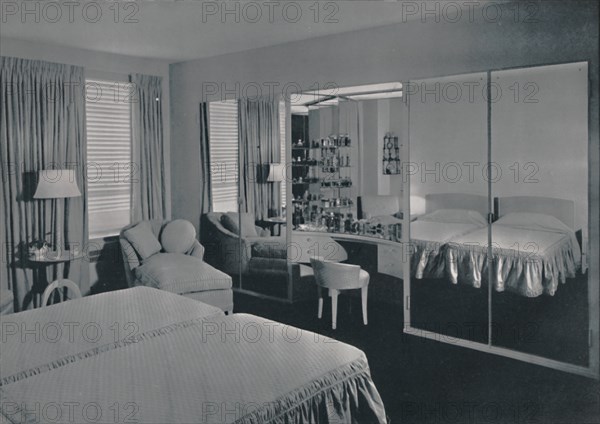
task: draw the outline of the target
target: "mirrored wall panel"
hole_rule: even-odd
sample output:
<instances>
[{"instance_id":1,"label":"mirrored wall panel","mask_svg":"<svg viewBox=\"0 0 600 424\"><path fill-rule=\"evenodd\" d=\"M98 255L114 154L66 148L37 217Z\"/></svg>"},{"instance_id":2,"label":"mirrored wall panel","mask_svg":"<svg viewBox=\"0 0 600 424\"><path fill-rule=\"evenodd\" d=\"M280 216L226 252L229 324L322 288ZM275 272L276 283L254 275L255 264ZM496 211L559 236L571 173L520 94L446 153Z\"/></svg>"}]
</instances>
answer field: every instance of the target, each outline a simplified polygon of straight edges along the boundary
<instances>
[{"instance_id":1,"label":"mirrored wall panel","mask_svg":"<svg viewBox=\"0 0 600 424\"><path fill-rule=\"evenodd\" d=\"M311 92L293 96L291 111L292 134L290 148L290 195L287 200L291 210L288 222L292 230L290 249L288 256L294 287L310 287L316 297L314 270L311 265L311 259L317 257L333 262L357 265L370 276L368 298L403 305L403 243L406 239L407 207L405 186L402 174L402 163L407 157L408 136L407 107L403 99L403 84L396 82L337 88L323 92ZM350 297L362 294L349 292Z\"/></svg>"},{"instance_id":2,"label":"mirrored wall panel","mask_svg":"<svg viewBox=\"0 0 600 424\"><path fill-rule=\"evenodd\" d=\"M491 282L494 289L492 299L493 345L587 367L589 360L589 321L587 259L588 219L588 76L587 62L566 64L506 70L491 73L493 96L491 104L491 137L492 161L495 169L492 187L496 218L492 226Z\"/></svg>"},{"instance_id":3,"label":"mirrored wall panel","mask_svg":"<svg viewBox=\"0 0 600 424\"><path fill-rule=\"evenodd\" d=\"M410 159L405 172L410 176L410 312L412 328L435 332L449 341L460 339L488 343L488 288L483 282L483 270L470 274L468 278L456 270L477 252L485 253L487 246L487 217L489 206L488 185L485 177L488 151L487 134L488 112L486 98L487 73L473 74L412 81L409 86L410 128ZM478 234L471 244L471 234Z\"/></svg>"},{"instance_id":4,"label":"mirrored wall panel","mask_svg":"<svg viewBox=\"0 0 600 424\"><path fill-rule=\"evenodd\" d=\"M484 73L413 81L408 89L410 117L410 156L406 171L410 178L411 223L410 228L410 332L429 330L444 341L459 341L463 345L534 363L588 375L598 369L597 332L598 307L597 290L588 279L590 261L597 260L589 255L590 236L589 207L589 91L587 62L495 70Z\"/></svg>"},{"instance_id":5,"label":"mirrored wall panel","mask_svg":"<svg viewBox=\"0 0 600 424\"><path fill-rule=\"evenodd\" d=\"M209 164L210 175L204 179L209 187L204 187L203 214L201 226L201 237L207 249L206 260L216 268L232 276L234 289L245 293L287 301L290 293L287 261L286 198L288 185L286 179L287 132L285 103L276 97L219 101L201 104L200 109L202 162Z\"/></svg>"}]
</instances>

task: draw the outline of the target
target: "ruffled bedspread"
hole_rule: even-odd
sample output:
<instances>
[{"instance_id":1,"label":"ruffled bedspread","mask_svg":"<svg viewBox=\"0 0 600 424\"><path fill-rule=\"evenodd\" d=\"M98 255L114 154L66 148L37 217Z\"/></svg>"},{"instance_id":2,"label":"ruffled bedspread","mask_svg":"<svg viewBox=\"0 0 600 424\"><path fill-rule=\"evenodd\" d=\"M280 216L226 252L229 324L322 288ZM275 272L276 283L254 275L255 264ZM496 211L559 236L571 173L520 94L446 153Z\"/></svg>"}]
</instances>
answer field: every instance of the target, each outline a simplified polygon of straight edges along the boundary
<instances>
[{"instance_id":1,"label":"ruffled bedspread","mask_svg":"<svg viewBox=\"0 0 600 424\"><path fill-rule=\"evenodd\" d=\"M488 257L487 238L487 229L479 230L457 239L447 245L446 252L446 269L451 282L465 284L475 287L481 287L483 283L487 283L488 273L490 266L493 277L493 287L497 292L508 291L528 297L536 297L543 294L554 295L559 285L566 282L566 278L574 278L580 266L581 256L580 249L574 234L568 231L543 230L521 227L513 227L494 224L492 235L492 258Z\"/></svg>"},{"instance_id":2,"label":"ruffled bedspread","mask_svg":"<svg viewBox=\"0 0 600 424\"><path fill-rule=\"evenodd\" d=\"M363 352L356 348L323 336L247 314L221 316L208 314L150 329L140 324L146 330L119 340L97 344L86 350L75 353L72 349L52 350L45 340L30 348L54 353L43 363L13 360L11 370L2 370L2 381L0 385L0 405L5 422L19 423L68 422L213 423L257 424L262 423L386 423L386 418L383 404L371 378L367 360Z\"/></svg>"},{"instance_id":3,"label":"ruffled bedspread","mask_svg":"<svg viewBox=\"0 0 600 424\"><path fill-rule=\"evenodd\" d=\"M445 265L445 252L446 244L442 242L412 239L409 246L411 262L411 276L417 279L430 278L442 278L446 276Z\"/></svg>"},{"instance_id":4,"label":"ruffled bedspread","mask_svg":"<svg viewBox=\"0 0 600 424\"><path fill-rule=\"evenodd\" d=\"M479 228L481 224L465 223L440 222L425 220L418 220L411 223L411 239L409 244L411 263L411 276L417 279L428 278L442 278L446 277L446 271L445 254L447 242L453 238L466 234Z\"/></svg>"}]
</instances>

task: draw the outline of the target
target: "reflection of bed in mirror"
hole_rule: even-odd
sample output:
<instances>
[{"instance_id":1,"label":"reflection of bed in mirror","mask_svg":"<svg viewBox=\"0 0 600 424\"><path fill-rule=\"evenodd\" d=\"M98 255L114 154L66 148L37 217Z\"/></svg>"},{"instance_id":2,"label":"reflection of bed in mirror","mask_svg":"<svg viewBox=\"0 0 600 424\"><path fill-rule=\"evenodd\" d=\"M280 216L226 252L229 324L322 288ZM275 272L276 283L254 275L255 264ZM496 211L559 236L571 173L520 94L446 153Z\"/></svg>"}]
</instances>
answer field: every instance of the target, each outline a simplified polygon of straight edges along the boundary
<instances>
[{"instance_id":1,"label":"reflection of bed in mirror","mask_svg":"<svg viewBox=\"0 0 600 424\"><path fill-rule=\"evenodd\" d=\"M446 270L453 284L462 283L481 288L482 283L487 281L488 266L492 266L493 284L495 291L510 291L528 297L536 297L542 294L554 295L560 283L566 283L566 278L575 278L581 264L581 251L574 231L574 201L543 197L526 196L498 197L496 201L498 219L492 225L492 260L488 261L487 243L488 239L488 229L484 228L453 238L448 244L445 250L446 260Z\"/></svg>"},{"instance_id":2,"label":"reflection of bed in mirror","mask_svg":"<svg viewBox=\"0 0 600 424\"><path fill-rule=\"evenodd\" d=\"M485 217L488 212L488 196L460 193L443 193L425 195L425 214L419 217L411 223L410 232L411 266L411 276L418 279L429 278L442 278L446 277L445 264L445 249L448 242L455 238L487 226Z\"/></svg>"}]
</instances>

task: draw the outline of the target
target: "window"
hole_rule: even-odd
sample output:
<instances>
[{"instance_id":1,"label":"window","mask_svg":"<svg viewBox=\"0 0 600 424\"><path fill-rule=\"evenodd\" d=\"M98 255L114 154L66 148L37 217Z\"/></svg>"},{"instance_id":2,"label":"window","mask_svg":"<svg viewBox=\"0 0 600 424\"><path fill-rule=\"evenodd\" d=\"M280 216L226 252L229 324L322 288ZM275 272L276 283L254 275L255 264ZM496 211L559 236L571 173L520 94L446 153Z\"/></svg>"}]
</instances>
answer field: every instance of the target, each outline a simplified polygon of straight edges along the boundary
<instances>
[{"instance_id":1,"label":"window","mask_svg":"<svg viewBox=\"0 0 600 424\"><path fill-rule=\"evenodd\" d=\"M211 190L213 206L213 211L217 212L238 211L237 201L238 193L238 154L239 142L238 119L238 104L236 100L215 101L209 104L209 132L211 175ZM285 103L281 101L279 110L281 163L285 163L286 153L285 122L286 122ZM285 206L286 184L280 182L281 192L281 204Z\"/></svg>"},{"instance_id":2,"label":"window","mask_svg":"<svg viewBox=\"0 0 600 424\"><path fill-rule=\"evenodd\" d=\"M131 105L128 99L132 88L130 83L93 79L86 79L87 172L89 227L90 239L117 235L122 228L130 223L132 158L131 123Z\"/></svg>"},{"instance_id":3,"label":"window","mask_svg":"<svg viewBox=\"0 0 600 424\"><path fill-rule=\"evenodd\" d=\"M209 103L209 132L211 175L211 190L213 206L213 211L218 212L237 211L238 183L238 107L236 100L224 100L226 101L213 102Z\"/></svg>"}]
</instances>

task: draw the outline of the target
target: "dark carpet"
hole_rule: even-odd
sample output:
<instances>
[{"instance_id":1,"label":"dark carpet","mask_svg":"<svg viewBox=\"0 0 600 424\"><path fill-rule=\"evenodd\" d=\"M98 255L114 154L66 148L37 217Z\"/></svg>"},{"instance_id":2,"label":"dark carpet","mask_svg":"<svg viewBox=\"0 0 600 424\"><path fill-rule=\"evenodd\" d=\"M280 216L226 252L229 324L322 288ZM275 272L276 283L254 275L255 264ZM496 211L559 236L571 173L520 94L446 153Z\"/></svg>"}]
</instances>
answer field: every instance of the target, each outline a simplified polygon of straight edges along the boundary
<instances>
[{"instance_id":1,"label":"dark carpet","mask_svg":"<svg viewBox=\"0 0 600 424\"><path fill-rule=\"evenodd\" d=\"M369 361L373 379L383 399L391 423L470 423L508 423L517 424L540 423L546 424L561 423L600 423L600 384L594 380L448 344L404 334L402 330L403 322L401 306L382 301L376 297L369 300L369 326L362 325L360 299L354 296L341 296L338 308L338 330L331 330L331 307L326 301L322 321L316 318L317 300L286 304L235 293L236 312L251 313L331 337L358 347L365 352Z\"/></svg>"}]
</instances>

